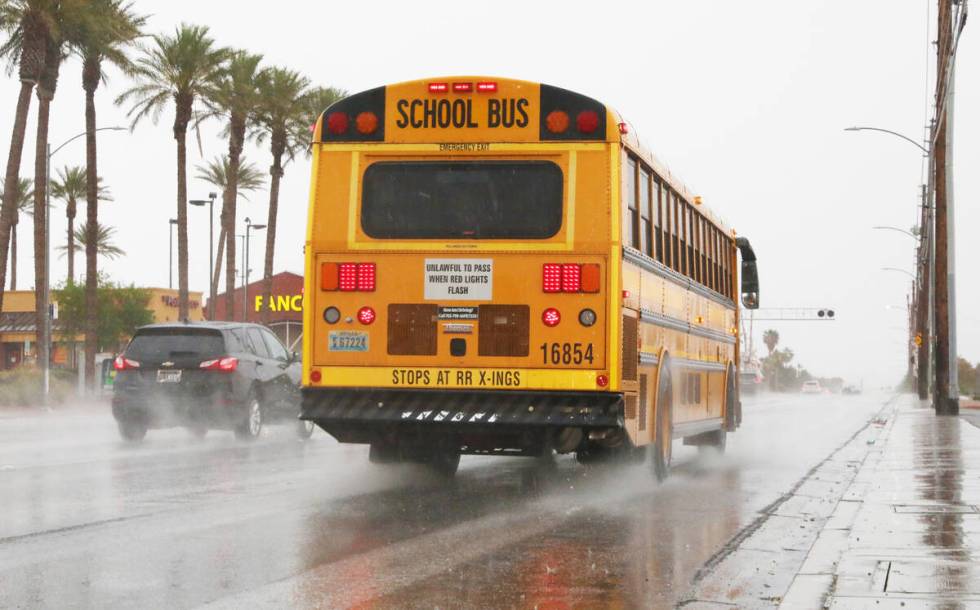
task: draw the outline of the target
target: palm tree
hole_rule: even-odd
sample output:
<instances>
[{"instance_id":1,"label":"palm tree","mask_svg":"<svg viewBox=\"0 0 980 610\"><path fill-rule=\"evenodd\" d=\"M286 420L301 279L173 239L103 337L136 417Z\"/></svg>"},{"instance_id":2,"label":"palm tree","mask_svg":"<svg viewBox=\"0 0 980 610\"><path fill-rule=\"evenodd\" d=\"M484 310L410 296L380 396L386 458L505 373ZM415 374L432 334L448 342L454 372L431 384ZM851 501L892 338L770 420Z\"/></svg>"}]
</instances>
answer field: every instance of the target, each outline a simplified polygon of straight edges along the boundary
<instances>
[{"instance_id":1,"label":"palm tree","mask_svg":"<svg viewBox=\"0 0 980 610\"><path fill-rule=\"evenodd\" d=\"M51 184L51 196L65 202L66 206L68 249L68 272L67 281L69 285L74 284L75 275L74 270L74 255L76 250L74 246L74 221L77 211L77 201L87 196L87 179L85 167L77 166L67 166L58 171L58 176ZM112 201L107 187L103 186L101 177L98 177L98 201ZM90 239L86 239L87 244Z\"/></svg>"},{"instance_id":2,"label":"palm tree","mask_svg":"<svg viewBox=\"0 0 980 610\"><path fill-rule=\"evenodd\" d=\"M763 336L763 340L768 349L770 357L778 344L779 340L779 333L772 329L771 329L764 332Z\"/></svg>"},{"instance_id":3,"label":"palm tree","mask_svg":"<svg viewBox=\"0 0 980 610\"><path fill-rule=\"evenodd\" d=\"M6 32L8 38L0 48L0 56L6 58L12 71L16 65L19 74L20 90L16 107L4 182L5 187L0 208L0 310L2 307L10 234L18 209L18 197L19 173L32 91L40 79L45 62L51 30L56 21L54 14L58 4L56 0L8 0L0 4L0 28Z\"/></svg>"},{"instance_id":4,"label":"palm tree","mask_svg":"<svg viewBox=\"0 0 980 610\"><path fill-rule=\"evenodd\" d=\"M198 174L196 178L212 185L224 193L228 185L229 163L228 156L216 158L203 165L197 165ZM264 182L264 176L255 165L247 162L244 157L240 157L237 173L237 193L247 200L245 193L253 191L263 186ZM223 221L220 229L216 256L210 304L213 308L214 299L219 281L227 235ZM234 246L235 239L227 240L228 245ZM230 276L234 279L234 267ZM233 285L229 295L235 290ZM209 313L213 318L213 310Z\"/></svg>"},{"instance_id":5,"label":"palm tree","mask_svg":"<svg viewBox=\"0 0 980 610\"><path fill-rule=\"evenodd\" d=\"M141 33L147 18L132 11L132 4L119 0L89 0L93 8L101 17L96 27L85 28L75 49L82 62L82 85L85 95L86 163L86 225L94 230L98 225L98 202L101 198L100 192L97 157L95 93L100 84L106 80L105 65L115 66L127 74L133 66L126 52ZM97 349L97 320L98 258L95 248L86 251L85 324L85 382L88 389L94 385L95 373L95 356ZM87 243L94 243L97 236L93 234L88 236ZM73 266L74 250L69 259L69 265Z\"/></svg>"},{"instance_id":6,"label":"palm tree","mask_svg":"<svg viewBox=\"0 0 980 610\"><path fill-rule=\"evenodd\" d=\"M133 102L129 112L133 127L146 117L155 120L172 101L175 107L173 134L177 144L177 207L178 241L179 317L186 320L188 313L187 183L186 138L188 127L194 116L196 102L210 98L214 90L214 83L220 78L229 54L227 50L216 45L207 27L181 24L172 35L154 35L152 44L142 49L142 55L136 61L132 72L138 83L117 97L116 103Z\"/></svg>"},{"instance_id":7,"label":"palm tree","mask_svg":"<svg viewBox=\"0 0 980 610\"><path fill-rule=\"evenodd\" d=\"M75 252L81 253L87 251L89 242L90 234L96 235L95 248L99 256L114 259L124 255L124 251L112 242L115 231L115 227L99 224L94 231L90 231L87 222L75 230L73 242L56 248L62 252L62 256L71 255Z\"/></svg>"},{"instance_id":8,"label":"palm tree","mask_svg":"<svg viewBox=\"0 0 980 610\"><path fill-rule=\"evenodd\" d=\"M19 178L18 183L14 191L17 196L15 201L14 214L9 237L10 267L10 290L16 290L17 240L17 235L16 228L19 223L19 217L21 212L31 215L33 210L33 193L32 184L30 180L26 178Z\"/></svg>"},{"instance_id":9,"label":"palm tree","mask_svg":"<svg viewBox=\"0 0 980 610\"><path fill-rule=\"evenodd\" d=\"M303 150L310 140L308 129L303 133L310 122L308 93L309 81L298 73L284 68L275 67L266 70L266 76L260 84L261 96L259 119L262 130L258 136L259 143L268 138L273 161L270 170L270 194L266 238L264 274L264 302L269 302L274 256L279 189L280 182L284 172L284 163L292 159L298 151ZM268 309L263 311L263 318L268 316Z\"/></svg>"},{"instance_id":10,"label":"palm tree","mask_svg":"<svg viewBox=\"0 0 980 610\"><path fill-rule=\"evenodd\" d=\"M264 78L263 71L258 70L262 55L250 54L244 51L237 51L232 54L225 72L216 83L210 99L206 101L211 115L227 117L228 123L225 130L229 137L227 163L225 168L226 184L222 191L221 234L233 235L236 222L239 165L247 131L254 120L259 101L259 83ZM234 293L236 246L234 238L225 242L227 251L226 274L226 315L227 319L234 319L235 300L229 297ZM220 273L220 269L216 269L210 289L210 303L213 308ZM223 242L219 235L219 251Z\"/></svg>"}]
</instances>

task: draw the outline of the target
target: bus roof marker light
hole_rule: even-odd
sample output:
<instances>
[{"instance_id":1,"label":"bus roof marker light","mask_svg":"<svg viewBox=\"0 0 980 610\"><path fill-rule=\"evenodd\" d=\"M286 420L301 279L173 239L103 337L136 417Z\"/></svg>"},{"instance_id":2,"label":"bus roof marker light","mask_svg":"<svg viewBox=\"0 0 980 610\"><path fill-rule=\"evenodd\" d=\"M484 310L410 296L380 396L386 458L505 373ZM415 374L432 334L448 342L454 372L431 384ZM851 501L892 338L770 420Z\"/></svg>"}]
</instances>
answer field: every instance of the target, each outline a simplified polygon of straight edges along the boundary
<instances>
[{"instance_id":1,"label":"bus roof marker light","mask_svg":"<svg viewBox=\"0 0 980 610\"><path fill-rule=\"evenodd\" d=\"M369 135L375 132L378 126L378 117L374 112L364 111L358 114L355 120L356 130L363 135Z\"/></svg>"},{"instance_id":2,"label":"bus roof marker light","mask_svg":"<svg viewBox=\"0 0 980 610\"><path fill-rule=\"evenodd\" d=\"M561 322L561 314L556 308L548 307L542 314L542 322L549 327L555 327Z\"/></svg>"},{"instance_id":3,"label":"bus roof marker light","mask_svg":"<svg viewBox=\"0 0 980 610\"><path fill-rule=\"evenodd\" d=\"M626 123L622 122L618 124L619 133L623 135L625 135L629 133L628 127Z\"/></svg>"},{"instance_id":4,"label":"bus roof marker light","mask_svg":"<svg viewBox=\"0 0 980 610\"><path fill-rule=\"evenodd\" d=\"M348 131L349 125L349 118L347 114L343 112L332 112L327 117L327 130L334 135L343 135Z\"/></svg>"},{"instance_id":5,"label":"bus roof marker light","mask_svg":"<svg viewBox=\"0 0 980 610\"><path fill-rule=\"evenodd\" d=\"M560 110L553 110L546 116L545 121L548 131L552 133L559 134L565 132L568 128L570 120L568 114Z\"/></svg>"},{"instance_id":6,"label":"bus roof marker light","mask_svg":"<svg viewBox=\"0 0 980 610\"><path fill-rule=\"evenodd\" d=\"M431 93L447 93L449 89L449 85L446 83L428 83L428 91Z\"/></svg>"},{"instance_id":7,"label":"bus roof marker light","mask_svg":"<svg viewBox=\"0 0 980 610\"><path fill-rule=\"evenodd\" d=\"M587 110L579 113L576 118L576 125L579 132L585 134L590 134L596 131L599 125L599 116L594 110Z\"/></svg>"},{"instance_id":8,"label":"bus roof marker light","mask_svg":"<svg viewBox=\"0 0 980 610\"><path fill-rule=\"evenodd\" d=\"M477 92L484 93L495 93L497 90L497 82L478 82L476 85Z\"/></svg>"},{"instance_id":9,"label":"bus roof marker light","mask_svg":"<svg viewBox=\"0 0 980 610\"><path fill-rule=\"evenodd\" d=\"M452 84L452 91L455 93L469 93L473 92L473 84L469 82L457 82Z\"/></svg>"}]
</instances>

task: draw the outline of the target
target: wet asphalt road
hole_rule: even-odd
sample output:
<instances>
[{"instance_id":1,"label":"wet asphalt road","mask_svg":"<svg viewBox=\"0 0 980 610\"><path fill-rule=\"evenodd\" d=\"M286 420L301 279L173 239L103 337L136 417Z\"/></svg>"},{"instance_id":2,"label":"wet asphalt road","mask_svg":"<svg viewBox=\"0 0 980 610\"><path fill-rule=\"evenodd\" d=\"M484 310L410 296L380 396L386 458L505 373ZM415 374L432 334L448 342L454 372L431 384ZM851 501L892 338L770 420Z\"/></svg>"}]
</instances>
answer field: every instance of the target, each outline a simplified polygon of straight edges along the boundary
<instances>
[{"instance_id":1,"label":"wet asphalt road","mask_svg":"<svg viewBox=\"0 0 980 610\"><path fill-rule=\"evenodd\" d=\"M134 446L120 442L108 410L79 408L50 413L0 412L0 607L260 607L519 607L671 607L689 590L695 573L747 523L865 424L881 408L885 396L768 396L746 399L743 428L730 437L725 457L703 457L677 442L670 481L658 487L644 465L584 468L566 456L543 482L526 459L464 457L456 481L448 486L411 467L381 467L368 464L366 447L339 444L318 430L309 442L296 441L290 427L268 427L258 442L241 444L228 432L212 432L201 441L183 430L151 431L144 443Z\"/></svg>"}]
</instances>

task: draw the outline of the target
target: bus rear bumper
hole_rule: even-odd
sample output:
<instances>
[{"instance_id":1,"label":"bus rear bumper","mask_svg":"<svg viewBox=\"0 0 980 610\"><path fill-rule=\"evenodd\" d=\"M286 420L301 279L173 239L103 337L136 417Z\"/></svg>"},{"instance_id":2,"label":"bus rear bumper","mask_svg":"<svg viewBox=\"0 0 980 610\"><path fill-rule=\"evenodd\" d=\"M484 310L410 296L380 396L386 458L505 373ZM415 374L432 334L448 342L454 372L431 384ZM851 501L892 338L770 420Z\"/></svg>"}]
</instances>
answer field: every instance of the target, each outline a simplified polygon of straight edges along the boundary
<instances>
[{"instance_id":1,"label":"bus rear bumper","mask_svg":"<svg viewBox=\"0 0 980 610\"><path fill-rule=\"evenodd\" d=\"M624 428L623 396L619 393L559 391L502 391L409 390L374 388L303 388L301 419L312 421L342 442L371 443L395 437L438 440L470 447L480 447L476 439L496 437L498 445L507 436L539 439L563 429L578 429L582 432Z\"/></svg>"}]
</instances>

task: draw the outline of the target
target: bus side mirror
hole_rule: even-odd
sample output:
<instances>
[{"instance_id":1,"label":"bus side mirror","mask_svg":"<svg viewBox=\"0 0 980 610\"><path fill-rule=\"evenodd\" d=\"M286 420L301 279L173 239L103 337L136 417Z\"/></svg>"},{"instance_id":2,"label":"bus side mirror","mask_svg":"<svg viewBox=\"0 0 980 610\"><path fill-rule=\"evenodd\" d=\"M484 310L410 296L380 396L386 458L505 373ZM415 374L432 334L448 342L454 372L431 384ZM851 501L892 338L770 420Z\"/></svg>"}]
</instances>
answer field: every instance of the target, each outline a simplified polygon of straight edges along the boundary
<instances>
[{"instance_id":1,"label":"bus side mirror","mask_svg":"<svg viewBox=\"0 0 980 610\"><path fill-rule=\"evenodd\" d=\"M740 291L742 304L747 309L758 309L760 301L759 296L759 283L756 257L749 241L743 237L736 238L736 245L739 249L742 257L741 268L741 286Z\"/></svg>"}]
</instances>

